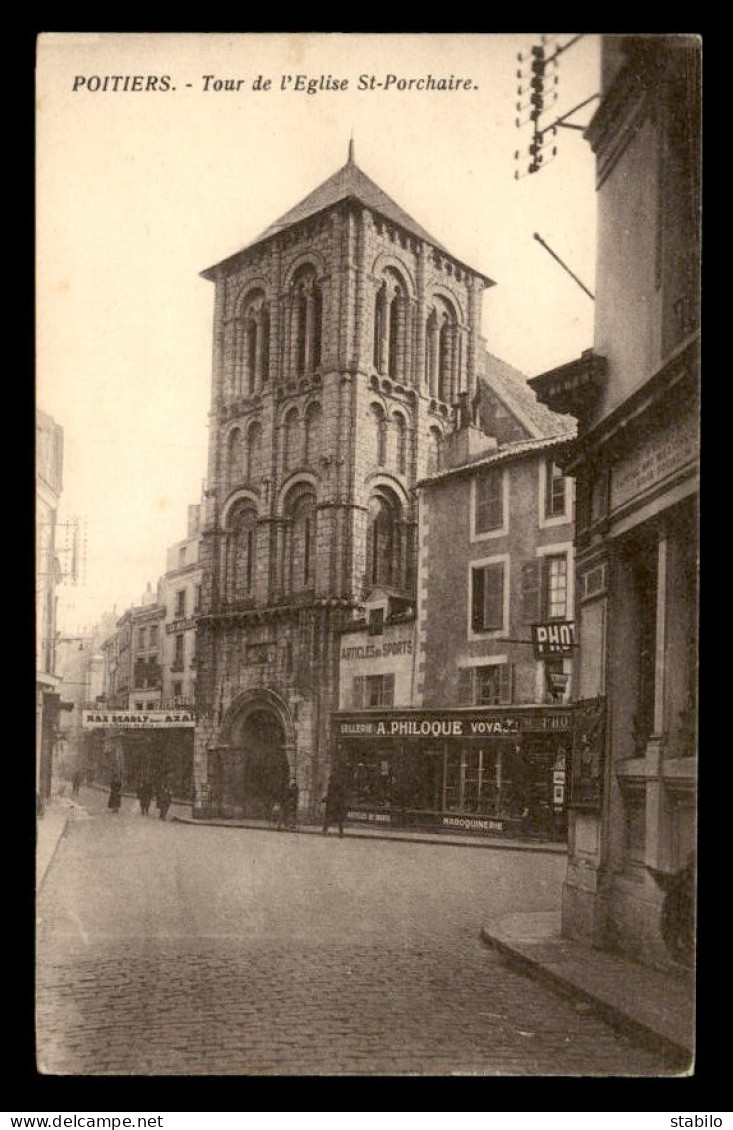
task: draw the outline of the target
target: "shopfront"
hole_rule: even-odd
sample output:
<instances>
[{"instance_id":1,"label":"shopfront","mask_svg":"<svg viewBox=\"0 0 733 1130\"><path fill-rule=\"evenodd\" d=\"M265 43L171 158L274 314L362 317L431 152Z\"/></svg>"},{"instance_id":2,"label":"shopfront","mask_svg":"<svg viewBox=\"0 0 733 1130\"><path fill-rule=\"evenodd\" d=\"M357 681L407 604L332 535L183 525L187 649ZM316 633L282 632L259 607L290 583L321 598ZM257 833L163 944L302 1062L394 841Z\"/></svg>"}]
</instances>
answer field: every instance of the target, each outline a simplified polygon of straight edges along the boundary
<instances>
[{"instance_id":1,"label":"shopfront","mask_svg":"<svg viewBox=\"0 0 733 1130\"><path fill-rule=\"evenodd\" d=\"M527 706L480 710L473 708L446 710L407 709L388 711L340 712L334 716L334 747L347 783L350 822L397 827L427 828L449 832L561 840L566 836L566 774L572 743L572 716L570 708Z\"/></svg>"}]
</instances>

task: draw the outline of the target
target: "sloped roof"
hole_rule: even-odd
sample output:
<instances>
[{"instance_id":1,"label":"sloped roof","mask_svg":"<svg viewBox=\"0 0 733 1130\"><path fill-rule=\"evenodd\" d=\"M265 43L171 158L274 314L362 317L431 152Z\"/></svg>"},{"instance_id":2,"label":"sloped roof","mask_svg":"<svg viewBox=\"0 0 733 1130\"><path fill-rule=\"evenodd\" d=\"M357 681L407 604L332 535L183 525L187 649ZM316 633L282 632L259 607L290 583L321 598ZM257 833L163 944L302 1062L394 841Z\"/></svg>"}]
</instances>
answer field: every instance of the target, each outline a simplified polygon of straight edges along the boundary
<instances>
[{"instance_id":1,"label":"sloped roof","mask_svg":"<svg viewBox=\"0 0 733 1130\"><path fill-rule=\"evenodd\" d=\"M349 159L346 164L273 223L256 238L232 255L225 258L222 263L228 262L247 250L271 238L280 232L321 212L347 199L355 199L418 238L427 242L456 262L461 262L407 213L355 164L350 146ZM202 272L203 277L210 277L213 267ZM493 285L493 280L481 275L489 285Z\"/></svg>"},{"instance_id":2,"label":"sloped roof","mask_svg":"<svg viewBox=\"0 0 733 1130\"><path fill-rule=\"evenodd\" d=\"M418 481L416 485L420 487L459 476L473 474L478 469L515 460L528 454L544 451L548 452L563 448L574 436L563 433L534 439L515 441L505 444L497 450L477 457L467 462L435 472Z\"/></svg>"},{"instance_id":3,"label":"sloped roof","mask_svg":"<svg viewBox=\"0 0 733 1130\"><path fill-rule=\"evenodd\" d=\"M347 163L269 227L248 246L254 245L272 237L279 232L347 198L354 198L398 224L407 231L446 253L450 254L441 244L410 216L350 159Z\"/></svg>"},{"instance_id":4,"label":"sloped roof","mask_svg":"<svg viewBox=\"0 0 733 1130\"><path fill-rule=\"evenodd\" d=\"M573 416L557 414L538 401L524 374L506 362L485 351L482 360L482 365L478 380L484 382L527 429L534 438L538 439L565 435L570 437L575 435L577 426Z\"/></svg>"}]
</instances>

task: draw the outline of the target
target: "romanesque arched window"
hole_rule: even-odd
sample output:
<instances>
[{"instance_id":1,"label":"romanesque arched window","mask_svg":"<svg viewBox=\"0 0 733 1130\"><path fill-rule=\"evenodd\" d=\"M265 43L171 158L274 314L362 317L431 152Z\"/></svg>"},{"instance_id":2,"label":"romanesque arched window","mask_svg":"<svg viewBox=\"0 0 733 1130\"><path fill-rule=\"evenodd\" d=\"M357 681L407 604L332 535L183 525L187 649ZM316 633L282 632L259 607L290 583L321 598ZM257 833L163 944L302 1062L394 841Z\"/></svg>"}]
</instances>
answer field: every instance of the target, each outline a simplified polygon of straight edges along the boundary
<instances>
[{"instance_id":1,"label":"romanesque arched window","mask_svg":"<svg viewBox=\"0 0 733 1130\"><path fill-rule=\"evenodd\" d=\"M452 304L441 296L436 296L426 322L425 349L425 375L429 394L449 404L456 402L460 385L460 338L456 313Z\"/></svg>"},{"instance_id":2,"label":"romanesque arched window","mask_svg":"<svg viewBox=\"0 0 733 1130\"><path fill-rule=\"evenodd\" d=\"M247 433L246 458L246 478L248 482L253 483L257 477L261 475L264 468L262 467L261 458L262 427L259 421L255 421L250 424Z\"/></svg>"},{"instance_id":3,"label":"romanesque arched window","mask_svg":"<svg viewBox=\"0 0 733 1130\"><path fill-rule=\"evenodd\" d=\"M316 499L314 490L310 484L298 484L288 495L284 506L285 532L283 559L283 574L286 591L296 592L313 587L315 580L317 523Z\"/></svg>"},{"instance_id":4,"label":"romanesque arched window","mask_svg":"<svg viewBox=\"0 0 733 1130\"><path fill-rule=\"evenodd\" d=\"M375 297L374 318L373 362L377 371L397 381L406 382L410 378L412 354L410 305L408 288L405 280L395 268L389 267L384 270L384 280Z\"/></svg>"},{"instance_id":5,"label":"romanesque arched window","mask_svg":"<svg viewBox=\"0 0 733 1130\"><path fill-rule=\"evenodd\" d=\"M403 532L402 509L398 499L388 488L379 488L370 498L368 507L367 548L367 584L371 587L382 584L397 587L403 587Z\"/></svg>"},{"instance_id":6,"label":"romanesque arched window","mask_svg":"<svg viewBox=\"0 0 733 1130\"><path fill-rule=\"evenodd\" d=\"M452 402L453 398L452 380L454 327L445 314L440 327L439 340L438 363L438 388L437 393L438 399L448 402Z\"/></svg>"},{"instance_id":7,"label":"romanesque arched window","mask_svg":"<svg viewBox=\"0 0 733 1130\"><path fill-rule=\"evenodd\" d=\"M247 502L234 508L227 523L226 544L226 568L225 589L228 602L246 599L253 594L255 575L257 518L256 508L251 503Z\"/></svg>"},{"instance_id":8,"label":"romanesque arched window","mask_svg":"<svg viewBox=\"0 0 733 1130\"><path fill-rule=\"evenodd\" d=\"M293 407L286 413L283 423L283 467L285 472L298 465L299 416L297 408Z\"/></svg>"},{"instance_id":9,"label":"romanesque arched window","mask_svg":"<svg viewBox=\"0 0 733 1130\"><path fill-rule=\"evenodd\" d=\"M372 404L370 408L374 433L374 439L375 461L378 466L386 466L387 437L387 422L384 410L379 404Z\"/></svg>"},{"instance_id":10,"label":"romanesque arched window","mask_svg":"<svg viewBox=\"0 0 733 1130\"><path fill-rule=\"evenodd\" d=\"M399 412L395 412L392 417L394 426L395 442L395 469L399 474L404 475L407 473L407 427L405 417Z\"/></svg>"},{"instance_id":11,"label":"romanesque arched window","mask_svg":"<svg viewBox=\"0 0 733 1130\"><path fill-rule=\"evenodd\" d=\"M433 426L429 430L427 456L427 472L430 474L435 473L441 469L441 460L443 436L439 428Z\"/></svg>"},{"instance_id":12,"label":"romanesque arched window","mask_svg":"<svg viewBox=\"0 0 733 1130\"><path fill-rule=\"evenodd\" d=\"M227 487L230 488L242 480L244 468L243 463L243 443L240 428L235 428L229 433L226 446L226 477Z\"/></svg>"},{"instance_id":13,"label":"romanesque arched window","mask_svg":"<svg viewBox=\"0 0 733 1130\"><path fill-rule=\"evenodd\" d=\"M304 464L314 466L320 453L322 420L322 411L319 402L312 402L306 410L304 421Z\"/></svg>"},{"instance_id":14,"label":"romanesque arched window","mask_svg":"<svg viewBox=\"0 0 733 1130\"><path fill-rule=\"evenodd\" d=\"M382 372L382 343L384 338L385 330L386 289L383 285L378 291L375 298L374 319L373 362L374 367L378 372Z\"/></svg>"},{"instance_id":15,"label":"romanesque arched window","mask_svg":"<svg viewBox=\"0 0 733 1130\"><path fill-rule=\"evenodd\" d=\"M268 380L269 360L269 311L264 292L259 288L247 294L242 304L236 325L235 366L235 395L252 396L259 392L262 386Z\"/></svg>"},{"instance_id":16,"label":"romanesque arched window","mask_svg":"<svg viewBox=\"0 0 733 1130\"><path fill-rule=\"evenodd\" d=\"M323 308L321 288L314 268L310 264L302 267L296 272L291 285L290 308L290 376L298 379L311 376L320 368L321 360Z\"/></svg>"}]
</instances>

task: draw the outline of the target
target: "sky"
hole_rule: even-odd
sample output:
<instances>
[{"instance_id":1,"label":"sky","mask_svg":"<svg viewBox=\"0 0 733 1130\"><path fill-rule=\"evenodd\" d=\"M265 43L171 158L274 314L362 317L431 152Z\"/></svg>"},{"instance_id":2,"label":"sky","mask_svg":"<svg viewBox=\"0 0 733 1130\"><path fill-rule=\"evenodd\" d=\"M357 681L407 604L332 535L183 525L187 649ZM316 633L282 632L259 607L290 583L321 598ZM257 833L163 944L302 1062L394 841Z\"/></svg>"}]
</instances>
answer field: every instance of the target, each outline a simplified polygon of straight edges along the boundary
<instances>
[{"instance_id":1,"label":"sky","mask_svg":"<svg viewBox=\"0 0 733 1130\"><path fill-rule=\"evenodd\" d=\"M243 247L345 163L351 136L360 168L457 258L496 281L484 295L483 330L488 350L531 376L576 357L593 342L593 302L535 239L536 231L592 292L595 272L594 157L580 130L558 129L558 155L540 173L515 179L515 168L526 169L530 126L516 127L518 52L525 54L540 35L128 34L42 35L38 45L36 93L37 193L37 405L64 428L64 484L59 518L81 517L87 525L86 569L82 582L59 588L59 630L82 631L115 606L119 615L164 573L166 548L186 535L187 505L199 501L206 472L212 348L213 287L199 272ZM543 125L599 91L599 41L585 35L558 59L558 99ZM428 77L454 79L455 90L425 90L417 84ZM568 120L586 126L597 103L593 102ZM572 38L562 34L548 41L548 54Z\"/></svg>"}]
</instances>

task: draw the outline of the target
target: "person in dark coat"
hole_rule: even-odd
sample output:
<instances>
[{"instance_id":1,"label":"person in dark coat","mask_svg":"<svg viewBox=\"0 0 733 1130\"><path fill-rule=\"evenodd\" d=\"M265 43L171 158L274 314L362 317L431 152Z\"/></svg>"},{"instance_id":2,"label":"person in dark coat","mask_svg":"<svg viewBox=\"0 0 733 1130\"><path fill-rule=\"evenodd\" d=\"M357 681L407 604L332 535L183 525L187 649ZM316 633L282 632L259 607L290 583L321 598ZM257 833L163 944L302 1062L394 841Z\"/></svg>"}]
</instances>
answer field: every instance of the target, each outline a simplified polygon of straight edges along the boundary
<instances>
[{"instance_id":1,"label":"person in dark coat","mask_svg":"<svg viewBox=\"0 0 733 1130\"><path fill-rule=\"evenodd\" d=\"M140 805L141 814L148 815L149 809L153 794L153 788L149 781L143 781L140 785L137 793Z\"/></svg>"},{"instance_id":2,"label":"person in dark coat","mask_svg":"<svg viewBox=\"0 0 733 1130\"><path fill-rule=\"evenodd\" d=\"M164 783L159 787L157 798L157 804L159 812L159 818L165 820L170 807L171 801L171 792L169 786Z\"/></svg>"},{"instance_id":3,"label":"person in dark coat","mask_svg":"<svg viewBox=\"0 0 733 1130\"><path fill-rule=\"evenodd\" d=\"M295 831L296 827L299 792L299 788L295 779L293 777L286 791L284 802L284 817L285 829L289 831Z\"/></svg>"},{"instance_id":4,"label":"person in dark coat","mask_svg":"<svg viewBox=\"0 0 733 1130\"><path fill-rule=\"evenodd\" d=\"M121 805L122 787L121 781L115 777L110 784L110 792L108 802L108 809L113 812L119 813Z\"/></svg>"},{"instance_id":5,"label":"person in dark coat","mask_svg":"<svg viewBox=\"0 0 733 1130\"><path fill-rule=\"evenodd\" d=\"M72 791L73 795L78 795L80 788L82 780L82 774L80 770L77 770L74 774L72 781Z\"/></svg>"},{"instance_id":6,"label":"person in dark coat","mask_svg":"<svg viewBox=\"0 0 733 1130\"><path fill-rule=\"evenodd\" d=\"M326 796L324 797L325 807L324 821L322 830L322 834L326 835L332 822L338 825L339 836L343 837L343 825L348 809L345 789L342 778L337 773L332 773L329 780Z\"/></svg>"}]
</instances>

